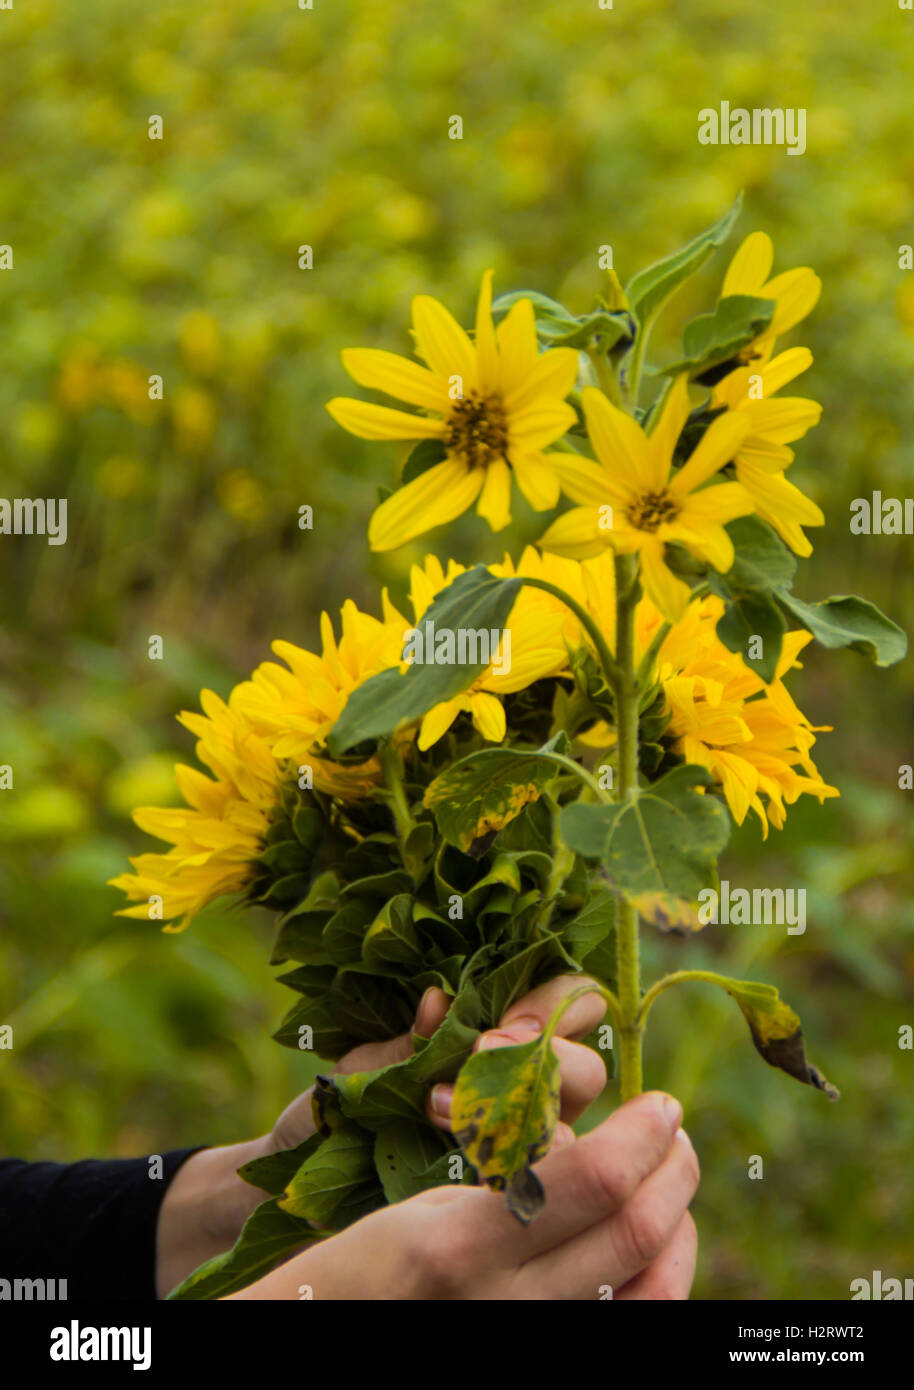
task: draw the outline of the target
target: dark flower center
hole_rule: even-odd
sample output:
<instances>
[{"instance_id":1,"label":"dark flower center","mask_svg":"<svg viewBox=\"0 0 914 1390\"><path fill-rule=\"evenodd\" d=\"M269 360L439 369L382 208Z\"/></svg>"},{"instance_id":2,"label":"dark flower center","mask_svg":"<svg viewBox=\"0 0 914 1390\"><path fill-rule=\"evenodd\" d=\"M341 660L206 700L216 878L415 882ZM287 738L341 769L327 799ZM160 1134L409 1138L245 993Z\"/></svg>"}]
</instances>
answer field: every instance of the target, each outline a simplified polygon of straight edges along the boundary
<instances>
[{"instance_id":1,"label":"dark flower center","mask_svg":"<svg viewBox=\"0 0 914 1390\"><path fill-rule=\"evenodd\" d=\"M680 508L678 502L665 490L658 493L648 493L640 495L627 509L627 516L630 523L634 528L651 533L657 532L661 525L675 519L679 514Z\"/></svg>"},{"instance_id":2,"label":"dark flower center","mask_svg":"<svg viewBox=\"0 0 914 1390\"><path fill-rule=\"evenodd\" d=\"M460 456L470 467L484 467L505 454L508 442L507 420L501 399L498 395L483 395L473 390L466 397L455 402L451 411L445 443L448 452Z\"/></svg>"}]
</instances>

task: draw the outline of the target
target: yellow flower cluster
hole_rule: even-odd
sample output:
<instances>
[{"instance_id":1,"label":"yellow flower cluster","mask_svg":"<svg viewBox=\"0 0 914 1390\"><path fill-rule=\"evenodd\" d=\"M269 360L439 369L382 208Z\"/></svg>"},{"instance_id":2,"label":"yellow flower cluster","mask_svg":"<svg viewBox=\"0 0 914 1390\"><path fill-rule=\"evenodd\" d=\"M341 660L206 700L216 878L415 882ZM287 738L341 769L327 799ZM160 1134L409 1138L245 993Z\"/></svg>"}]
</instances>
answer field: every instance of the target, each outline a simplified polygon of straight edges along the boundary
<instances>
[{"instance_id":1,"label":"yellow flower cluster","mask_svg":"<svg viewBox=\"0 0 914 1390\"><path fill-rule=\"evenodd\" d=\"M722 295L750 295L773 300L776 307L768 328L740 352L731 371L713 389L709 406L721 411L681 469L674 466L674 452L692 408L686 372L676 379L650 431L595 388L585 385L579 395L595 460L560 450L547 453L577 419L566 399L578 378L578 353L562 346L538 353L533 305L526 299L517 300L497 328L492 324L491 271L483 279L473 340L440 303L424 295L413 301L413 332L421 364L388 352L354 348L343 353L343 364L358 384L387 393L418 408L417 414L347 398L334 398L327 409L349 432L370 440L438 440L445 457L384 500L371 519L368 538L374 550L391 550L462 514L472 503L496 532L510 522L511 477L535 510L555 508L561 492L579 505L553 522L540 541L545 550L580 559L604 550L640 555L643 589L670 622L680 619L690 590L665 564L664 546L676 542L721 572L731 567L734 552L724 525L752 512L768 520L799 555L812 552L801 526L824 524L823 512L783 476L794 457L788 445L817 423L822 407L808 399L772 397L812 363L807 348L792 349L771 358L775 340L813 310L822 285L809 268L797 268L770 279L774 251L769 236L759 232L746 237L725 274ZM732 465L736 481L721 479L721 471Z\"/></svg>"},{"instance_id":2,"label":"yellow flower cluster","mask_svg":"<svg viewBox=\"0 0 914 1390\"><path fill-rule=\"evenodd\" d=\"M725 523L753 512L769 522L798 554L810 553L803 526L823 524L822 512L783 476L794 456L788 446L818 421L816 402L775 395L812 363L805 347L772 355L776 339L812 310L820 281L805 267L770 278L773 253L769 238L756 232L740 246L725 276L723 292L771 298L777 306L768 328L739 354L706 402L714 418L684 460L679 445L693 408L687 372L673 379L649 429L590 385L578 395L593 458L567 448L547 453L579 420L568 399L579 377L579 353L563 346L539 352L533 305L523 298L494 326L490 271L483 280L472 338L436 300L420 295L413 302L413 331L421 364L378 350L347 350L343 363L358 384L386 392L419 409L417 414L340 397L327 407L342 426L365 439L436 441L442 458L380 504L369 523L373 549L388 550L456 517L473 504L496 532L510 521L512 477L535 510L553 509L563 494L577 505L553 521L537 548L489 567L494 575L545 580L569 595L593 618L613 650L616 618L614 555L637 555L643 595L635 616L638 657L650 650L670 721L664 738L673 753L709 769L739 824L752 808L764 827L784 825L785 808L805 792L822 799L839 794L821 780L810 755L816 733L782 683L810 636L803 632L786 633L775 679L768 685L715 635L724 604L715 597L697 598L667 563L665 545L675 542L721 573L732 566L735 552ZM326 741L353 691L379 672L405 666L405 644L434 600L466 567L429 556L410 570L409 620L383 591L379 619L345 602L338 639L328 614L322 614L320 654L280 640L272 644L278 660L265 662L224 701L205 690L201 713L179 717L197 737L197 756L212 775L181 765L175 770L185 808L136 810L136 824L172 847L131 860L134 871L112 880L133 902L123 914L185 924L207 901L250 885L284 786L309 773L304 785L344 803L361 801L383 780L380 760L344 765L327 757ZM549 678L572 678L577 654L590 640L578 616L554 594L522 586L501 641L509 661L495 658L464 692L435 706L401 736L425 754L463 713L483 739L496 744L507 737L504 697ZM617 735L607 724L595 723L581 741L610 748Z\"/></svg>"}]
</instances>

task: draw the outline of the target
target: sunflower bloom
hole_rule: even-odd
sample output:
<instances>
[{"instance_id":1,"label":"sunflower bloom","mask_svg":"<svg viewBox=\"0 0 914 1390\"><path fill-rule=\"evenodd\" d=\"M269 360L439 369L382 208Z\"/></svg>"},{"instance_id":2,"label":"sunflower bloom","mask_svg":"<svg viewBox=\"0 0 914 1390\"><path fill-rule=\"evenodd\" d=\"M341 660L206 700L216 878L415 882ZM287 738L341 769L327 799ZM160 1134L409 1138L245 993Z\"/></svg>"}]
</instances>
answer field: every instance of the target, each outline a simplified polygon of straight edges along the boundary
<instances>
[{"instance_id":1,"label":"sunflower bloom","mask_svg":"<svg viewBox=\"0 0 914 1390\"><path fill-rule=\"evenodd\" d=\"M753 499L756 513L770 524L793 551L803 557L812 554L812 546L801 527L823 525L826 521L822 510L783 475L795 455L787 445L804 436L820 420L822 408L818 402L800 397L775 397L775 393L810 367L813 354L805 347L792 348L771 359L773 338L759 351L759 361L731 372L712 389L711 408L723 406L747 416L753 426L734 457L736 477Z\"/></svg>"},{"instance_id":2,"label":"sunflower bloom","mask_svg":"<svg viewBox=\"0 0 914 1390\"><path fill-rule=\"evenodd\" d=\"M740 362L752 361L766 350L770 351L775 339L805 318L816 305L821 291L821 280L810 267L798 267L770 278L774 257L773 242L766 233L756 232L749 235L736 251L725 274L721 296L744 295L775 301L776 306L770 323L760 335L738 353Z\"/></svg>"},{"instance_id":3,"label":"sunflower bloom","mask_svg":"<svg viewBox=\"0 0 914 1390\"><path fill-rule=\"evenodd\" d=\"M423 413L415 414L349 398L334 398L326 409L341 426L361 438L380 440L438 440L447 457L402 487L376 509L369 526L369 542L374 551L388 551L458 517L476 503L476 510L496 532L510 522L511 476L535 510L548 510L557 504L560 489L550 458L542 453L576 422L575 410L564 401L575 382L579 361L574 349L557 348L538 354L533 306L528 299L516 302L496 330L492 317L492 271L483 276L473 341L444 307L430 296L417 296L413 301L413 332L422 365L392 353L373 349L348 349L341 354L345 368L358 384L386 393L419 408Z\"/></svg>"},{"instance_id":4,"label":"sunflower bloom","mask_svg":"<svg viewBox=\"0 0 914 1390\"><path fill-rule=\"evenodd\" d=\"M211 691L202 692L203 714L183 713L179 720L198 735L197 756L216 776L212 779L193 767L178 765L175 770L178 786L187 806L176 808L138 808L132 816L139 828L173 846L167 853L146 853L130 860L134 873L116 876L109 884L124 891L134 906L121 909L118 915L177 923L163 927L167 931L182 931L199 911L217 897L242 890L255 876L257 860L278 801L279 769L266 744L255 733L231 701L227 705Z\"/></svg>"},{"instance_id":5,"label":"sunflower bloom","mask_svg":"<svg viewBox=\"0 0 914 1390\"><path fill-rule=\"evenodd\" d=\"M670 715L667 737L673 739L673 750L687 761L707 768L721 788L735 821L741 825L751 808L758 816L767 839L769 823L782 829L787 809L803 794L815 795L820 802L841 794L822 780L810 755L817 731L795 705L782 680L789 670L798 665L798 654L812 638L805 630L786 633L774 681L769 685L717 639L715 628L725 606L718 597L709 597L691 605L684 618L667 636L658 655L657 676L663 686Z\"/></svg>"},{"instance_id":6,"label":"sunflower bloom","mask_svg":"<svg viewBox=\"0 0 914 1390\"><path fill-rule=\"evenodd\" d=\"M289 763L296 776L298 767L306 765L312 769L313 785L318 790L348 802L366 796L382 778L377 757L358 765L338 764L321 755L328 734L339 717L351 692L373 675L399 663L404 622L393 610L381 621L360 611L351 600L345 601L341 617L341 637L337 642L328 613L321 616L322 652L318 655L286 641L274 641L272 649L287 665L265 661L233 693L233 700L268 746L274 759Z\"/></svg>"},{"instance_id":7,"label":"sunflower bloom","mask_svg":"<svg viewBox=\"0 0 914 1390\"><path fill-rule=\"evenodd\" d=\"M543 549L583 559L598 554L609 545L618 553L637 553L640 557L643 590L668 621L678 621L689 602L690 589L664 562L664 544L677 541L721 573L732 567L735 551L724 524L755 509L751 497L740 483L728 482L701 488L734 457L752 425L742 412L730 412L714 420L684 466L675 473L672 467L674 449L690 410L685 375L677 377L653 433L647 434L638 423L594 388L585 388L582 397L588 431L600 464L570 453L555 456L563 490L580 505L557 519L540 540Z\"/></svg>"}]
</instances>

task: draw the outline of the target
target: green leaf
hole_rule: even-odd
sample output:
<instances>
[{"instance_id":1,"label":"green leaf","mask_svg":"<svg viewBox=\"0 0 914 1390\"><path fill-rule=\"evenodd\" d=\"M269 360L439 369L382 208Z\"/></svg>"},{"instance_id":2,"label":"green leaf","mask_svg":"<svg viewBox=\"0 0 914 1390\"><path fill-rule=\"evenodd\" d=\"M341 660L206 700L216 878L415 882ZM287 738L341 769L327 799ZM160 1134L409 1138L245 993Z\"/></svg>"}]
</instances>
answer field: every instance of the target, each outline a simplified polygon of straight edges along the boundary
<instances>
[{"instance_id":1,"label":"green leaf","mask_svg":"<svg viewBox=\"0 0 914 1390\"><path fill-rule=\"evenodd\" d=\"M246 1287L276 1266L284 1256L306 1244L323 1239L325 1233L314 1230L307 1222L281 1209L277 1197L272 1197L257 1207L246 1222L235 1244L230 1251L213 1257L194 1271L167 1295L170 1301L210 1300L219 1299Z\"/></svg>"},{"instance_id":2,"label":"green leaf","mask_svg":"<svg viewBox=\"0 0 914 1390\"><path fill-rule=\"evenodd\" d=\"M401 893L392 898L384 905L365 935L362 953L365 964L373 968L389 964L419 968L423 963L423 954L420 940L412 919L413 898L409 894Z\"/></svg>"},{"instance_id":3,"label":"green leaf","mask_svg":"<svg viewBox=\"0 0 914 1390\"><path fill-rule=\"evenodd\" d=\"M604 890L597 893L563 929L562 940L566 949L588 974L596 976L611 988L615 988L616 962L615 895L610 891Z\"/></svg>"},{"instance_id":4,"label":"green leaf","mask_svg":"<svg viewBox=\"0 0 914 1390\"><path fill-rule=\"evenodd\" d=\"M770 595L762 591L750 591L736 594L728 604L716 627L716 635L730 651L742 655L746 665L757 670L762 679L768 684L775 679L780 658L783 638L787 625L781 610ZM757 638L761 638L762 654L757 658L750 655L750 643Z\"/></svg>"},{"instance_id":5,"label":"green leaf","mask_svg":"<svg viewBox=\"0 0 914 1390\"><path fill-rule=\"evenodd\" d=\"M463 852L473 854L474 843L500 830L530 803L535 802L561 769L552 754L569 755L570 743L566 734L561 731L540 749L509 747L488 748L475 752L448 768L431 783L425 792L425 805L434 811L440 834Z\"/></svg>"},{"instance_id":6,"label":"green leaf","mask_svg":"<svg viewBox=\"0 0 914 1390\"><path fill-rule=\"evenodd\" d=\"M801 1022L797 1014L780 998L776 987L760 982L742 981L702 971L701 978L722 988L736 1000L747 1021L755 1048L768 1064L783 1071L801 1082L821 1090L832 1100L839 1099L840 1094L806 1058Z\"/></svg>"},{"instance_id":7,"label":"green leaf","mask_svg":"<svg viewBox=\"0 0 914 1390\"><path fill-rule=\"evenodd\" d=\"M741 211L742 197L740 193L729 211L712 226L691 240L685 247L636 273L626 286L625 292L632 312L638 320L644 332L676 289L702 266L713 253L727 238Z\"/></svg>"},{"instance_id":8,"label":"green leaf","mask_svg":"<svg viewBox=\"0 0 914 1390\"><path fill-rule=\"evenodd\" d=\"M442 1133L428 1123L413 1123L405 1121L394 1121L379 1128L375 1140L374 1161L387 1201L392 1204L404 1200L447 1181L447 1156L450 1147ZM444 1177L440 1176L443 1165Z\"/></svg>"},{"instance_id":9,"label":"green leaf","mask_svg":"<svg viewBox=\"0 0 914 1390\"><path fill-rule=\"evenodd\" d=\"M251 1160L238 1169L238 1176L251 1185L273 1196L281 1195L305 1160L313 1154L321 1143L321 1135L315 1133L296 1146Z\"/></svg>"},{"instance_id":10,"label":"green leaf","mask_svg":"<svg viewBox=\"0 0 914 1390\"><path fill-rule=\"evenodd\" d=\"M848 647L866 655L883 667L900 661L907 652L907 636L871 602L855 596L835 596L816 603L805 603L790 592L797 562L768 524L753 516L737 519L726 527L735 547L735 561L724 576L710 570L706 578L713 592L724 598L728 606L717 628L718 635L730 650L743 652L747 664L769 681L775 648L765 641L765 663L757 663L747 658L745 641L748 630L767 637L780 648L777 624L770 611L774 603L790 621L799 622L826 648Z\"/></svg>"},{"instance_id":11,"label":"green leaf","mask_svg":"<svg viewBox=\"0 0 914 1390\"><path fill-rule=\"evenodd\" d=\"M699 929L698 893L715 882L715 860L730 838L730 816L717 799L694 789L712 785L712 777L702 766L686 765L677 767L649 787L631 792L625 800L607 805L572 804L561 811L560 828L565 843L586 858L599 859L613 887L649 921L663 929Z\"/></svg>"},{"instance_id":12,"label":"green leaf","mask_svg":"<svg viewBox=\"0 0 914 1390\"><path fill-rule=\"evenodd\" d=\"M855 596L835 596L816 603L805 603L789 593L779 592L777 596L781 606L827 648L848 647L869 657L879 666L889 666L899 661L906 655L908 644L906 633L870 602Z\"/></svg>"},{"instance_id":13,"label":"green leaf","mask_svg":"<svg viewBox=\"0 0 914 1390\"><path fill-rule=\"evenodd\" d=\"M753 341L769 325L776 306L775 301L746 295L730 295L718 300L713 311L700 315L688 323L683 334L683 358L664 368L664 374L669 375L688 369L691 376L700 378L719 364L731 361L739 351Z\"/></svg>"},{"instance_id":14,"label":"green leaf","mask_svg":"<svg viewBox=\"0 0 914 1390\"><path fill-rule=\"evenodd\" d=\"M492 311L496 320L504 315L518 300L529 299L533 306L538 335L541 341L550 346L567 346L581 349L586 347L593 337L599 336L602 350L608 351L624 338L633 339L634 325L631 315L624 311L597 310L581 316L574 316L560 303L536 291L520 290L504 294L493 302Z\"/></svg>"},{"instance_id":15,"label":"green leaf","mask_svg":"<svg viewBox=\"0 0 914 1390\"><path fill-rule=\"evenodd\" d=\"M494 1021L499 1020L511 1004L535 985L543 982L549 975L542 970L550 961L554 962L553 974L563 973L567 966L567 961L556 938L547 936L522 948L481 979L478 987L487 1016Z\"/></svg>"},{"instance_id":16,"label":"green leaf","mask_svg":"<svg viewBox=\"0 0 914 1390\"><path fill-rule=\"evenodd\" d=\"M403 675L396 669L385 670L354 690L328 738L328 750L334 758L369 740L389 736L401 725L415 721L436 704L463 692L487 666L486 660L447 663L412 663ZM503 631L521 585L520 579L497 579L481 564L461 575L437 597L416 626L424 633L428 622L437 630Z\"/></svg>"},{"instance_id":17,"label":"green leaf","mask_svg":"<svg viewBox=\"0 0 914 1390\"><path fill-rule=\"evenodd\" d=\"M437 1082L453 1080L479 1034L480 1004L475 988L467 984L452 1003L444 1020L431 1039L426 1040L414 1035L413 1042L416 1049L413 1056L375 1071L336 1075L332 1081L343 1113L368 1129L377 1130L397 1118L416 1122L425 1118L425 1098L429 1086Z\"/></svg>"},{"instance_id":18,"label":"green leaf","mask_svg":"<svg viewBox=\"0 0 914 1390\"><path fill-rule=\"evenodd\" d=\"M379 1183L375 1169L373 1136L354 1122L342 1122L326 1136L293 1176L279 1201L279 1206L284 1212L326 1228L341 1229L378 1207Z\"/></svg>"},{"instance_id":19,"label":"green leaf","mask_svg":"<svg viewBox=\"0 0 914 1390\"><path fill-rule=\"evenodd\" d=\"M529 1043L486 1050L471 1055L457 1078L451 1109L451 1125L454 1136L480 1177L492 1190L505 1191L509 1210L525 1225L532 1221L545 1202L542 1186L530 1167L549 1151L558 1124L560 1104L560 1068L549 1037L545 1034Z\"/></svg>"}]
</instances>

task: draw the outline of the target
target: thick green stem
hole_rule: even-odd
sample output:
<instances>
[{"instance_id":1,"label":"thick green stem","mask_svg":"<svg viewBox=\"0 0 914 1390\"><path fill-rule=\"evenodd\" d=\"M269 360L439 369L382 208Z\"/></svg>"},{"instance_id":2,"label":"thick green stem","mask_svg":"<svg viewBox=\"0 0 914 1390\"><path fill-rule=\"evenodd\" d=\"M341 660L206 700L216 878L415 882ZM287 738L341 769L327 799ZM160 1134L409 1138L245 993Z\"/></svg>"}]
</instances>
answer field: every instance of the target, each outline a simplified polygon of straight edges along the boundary
<instances>
[{"instance_id":1,"label":"thick green stem","mask_svg":"<svg viewBox=\"0 0 914 1390\"><path fill-rule=\"evenodd\" d=\"M635 644L634 623L636 600L636 561L634 556L620 555L615 560L616 597L616 662L618 673L614 686L618 745L618 800L624 800L638 789L638 688L635 667ZM630 1099L642 1092L642 1044L643 1022L640 1016L641 992L638 912L632 904L620 899L617 914L617 985L620 1009L620 1078L622 1100Z\"/></svg>"}]
</instances>

